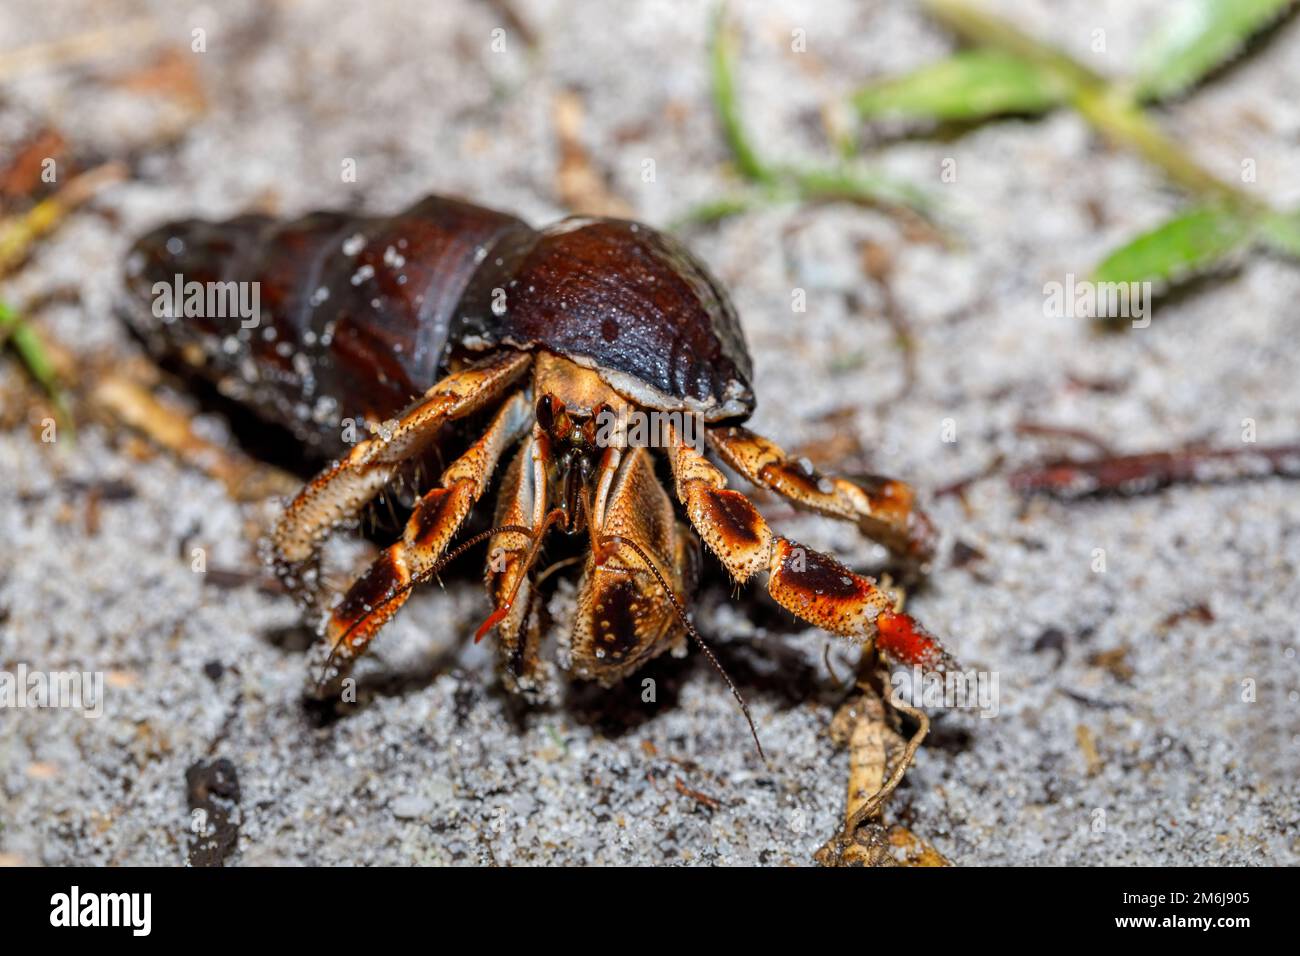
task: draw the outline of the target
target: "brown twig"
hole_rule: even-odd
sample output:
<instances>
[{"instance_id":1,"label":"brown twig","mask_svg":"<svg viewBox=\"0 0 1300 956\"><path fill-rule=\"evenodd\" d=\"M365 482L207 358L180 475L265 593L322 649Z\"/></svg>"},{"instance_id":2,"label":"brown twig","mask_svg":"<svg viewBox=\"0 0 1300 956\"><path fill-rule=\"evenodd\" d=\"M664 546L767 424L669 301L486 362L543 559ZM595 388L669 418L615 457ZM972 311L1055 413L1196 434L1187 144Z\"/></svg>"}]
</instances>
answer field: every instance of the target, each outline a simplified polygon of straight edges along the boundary
<instances>
[{"instance_id":1,"label":"brown twig","mask_svg":"<svg viewBox=\"0 0 1300 956\"><path fill-rule=\"evenodd\" d=\"M1275 476L1300 477L1300 443L1262 448L1248 446L1237 449L1194 449L1103 457L1090 460L1065 459L1018 469L1007 476L1011 489L1023 493L1040 493L1068 499L1107 494L1135 495L1148 493L1173 484L1207 484Z\"/></svg>"},{"instance_id":2,"label":"brown twig","mask_svg":"<svg viewBox=\"0 0 1300 956\"><path fill-rule=\"evenodd\" d=\"M158 400L149 388L124 376L109 373L94 384L90 398L95 407L111 414L121 423L142 433L183 460L222 482L233 497L245 501L259 500L270 495L291 493L299 484L288 474L247 458L239 452L221 447L201 438L192 431L189 415Z\"/></svg>"},{"instance_id":3,"label":"brown twig","mask_svg":"<svg viewBox=\"0 0 1300 956\"><path fill-rule=\"evenodd\" d=\"M692 788L688 787L681 777L675 777L675 787L677 792L694 800L711 811L715 811L721 808L722 804L719 800Z\"/></svg>"},{"instance_id":4,"label":"brown twig","mask_svg":"<svg viewBox=\"0 0 1300 956\"><path fill-rule=\"evenodd\" d=\"M91 198L102 188L126 178L128 171L123 164L111 161L72 178L58 193L43 200L21 215L0 220L0 276L7 274L23 262L36 242L56 228L71 211Z\"/></svg>"},{"instance_id":5,"label":"brown twig","mask_svg":"<svg viewBox=\"0 0 1300 956\"><path fill-rule=\"evenodd\" d=\"M68 146L66 139L55 129L47 128L41 130L18 148L0 171L0 210L8 205L31 197L42 189L43 183L42 177L47 159L58 161L66 155Z\"/></svg>"},{"instance_id":6,"label":"brown twig","mask_svg":"<svg viewBox=\"0 0 1300 956\"><path fill-rule=\"evenodd\" d=\"M882 295L881 316L891 328L897 347L901 350L903 361L903 380L897 392L877 402L877 409L884 411L892 405L905 401L914 390L918 377L917 339L904 309L900 307L893 290L893 278L894 264L892 253L888 247L874 242L864 242L860 250L862 272L877 283Z\"/></svg>"}]
</instances>

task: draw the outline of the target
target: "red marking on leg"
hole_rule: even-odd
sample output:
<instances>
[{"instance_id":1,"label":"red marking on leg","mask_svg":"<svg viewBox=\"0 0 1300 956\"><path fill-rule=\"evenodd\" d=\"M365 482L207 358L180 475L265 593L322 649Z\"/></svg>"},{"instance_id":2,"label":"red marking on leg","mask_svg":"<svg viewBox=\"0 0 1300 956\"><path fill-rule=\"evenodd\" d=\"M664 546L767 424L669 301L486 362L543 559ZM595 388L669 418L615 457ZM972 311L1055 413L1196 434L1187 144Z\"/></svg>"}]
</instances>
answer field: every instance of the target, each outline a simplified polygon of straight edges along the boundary
<instances>
[{"instance_id":1,"label":"red marking on leg","mask_svg":"<svg viewBox=\"0 0 1300 956\"><path fill-rule=\"evenodd\" d=\"M930 666L943 669L948 656L939 642L918 623L908 615L885 612L880 614L876 620L878 632L878 647L897 662L921 666Z\"/></svg>"}]
</instances>

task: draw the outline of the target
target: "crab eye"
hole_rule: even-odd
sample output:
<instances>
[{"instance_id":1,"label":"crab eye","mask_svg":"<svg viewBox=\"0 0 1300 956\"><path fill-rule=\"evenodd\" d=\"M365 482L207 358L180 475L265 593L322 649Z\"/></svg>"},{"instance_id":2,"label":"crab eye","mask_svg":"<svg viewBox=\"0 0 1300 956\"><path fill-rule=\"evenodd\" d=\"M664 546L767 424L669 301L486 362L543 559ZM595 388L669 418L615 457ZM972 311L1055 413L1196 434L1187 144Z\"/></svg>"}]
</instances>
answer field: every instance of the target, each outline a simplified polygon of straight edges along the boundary
<instances>
[{"instance_id":1,"label":"crab eye","mask_svg":"<svg viewBox=\"0 0 1300 956\"><path fill-rule=\"evenodd\" d=\"M563 408L562 403L551 394L545 394L538 399L535 414L536 419L542 429L549 432L553 429L556 416Z\"/></svg>"}]
</instances>

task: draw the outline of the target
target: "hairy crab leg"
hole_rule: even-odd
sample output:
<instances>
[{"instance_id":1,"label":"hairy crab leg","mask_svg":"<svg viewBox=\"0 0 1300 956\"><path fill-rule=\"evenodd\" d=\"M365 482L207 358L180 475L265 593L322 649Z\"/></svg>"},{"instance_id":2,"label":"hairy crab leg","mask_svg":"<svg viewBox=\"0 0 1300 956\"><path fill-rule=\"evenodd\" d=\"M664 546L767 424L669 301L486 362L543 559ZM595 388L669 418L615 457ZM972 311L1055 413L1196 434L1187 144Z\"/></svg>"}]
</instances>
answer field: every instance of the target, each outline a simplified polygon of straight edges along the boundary
<instances>
[{"instance_id":1,"label":"hairy crab leg","mask_svg":"<svg viewBox=\"0 0 1300 956\"><path fill-rule=\"evenodd\" d=\"M504 403L483 435L442 473L440 486L429 491L418 501L400 540L387 548L353 584L341 602L331 610L325 626L330 667L323 683L334 683L367 648L372 638L405 602L411 590L407 585L436 563L451 542L469 512L486 489L502 452L524 434L531 419L531 407L525 394L517 391Z\"/></svg>"},{"instance_id":2,"label":"hairy crab leg","mask_svg":"<svg viewBox=\"0 0 1300 956\"><path fill-rule=\"evenodd\" d=\"M645 448L632 448L623 453L607 492L591 511L593 546L580 581L571 642L572 669L578 677L598 680L608 685L639 667L667 642L682 647L686 633L664 585L679 594L685 592L690 566L682 540L684 529L676 519L671 501L654 473L653 457ZM646 566L646 557L667 576L663 583ZM641 552L627 544L630 540Z\"/></svg>"},{"instance_id":3,"label":"hairy crab leg","mask_svg":"<svg viewBox=\"0 0 1300 956\"><path fill-rule=\"evenodd\" d=\"M864 643L872 642L894 661L942 671L956 666L940 642L908 615L896 611L893 598L869 578L854 573L833 558L773 533L756 508L743 494L726 488L726 476L700 453L684 442L674 429L669 431L673 443L669 450L677 494L698 534L739 584L762 572L768 572L768 591L776 601L798 617L828 631Z\"/></svg>"},{"instance_id":4,"label":"hairy crab leg","mask_svg":"<svg viewBox=\"0 0 1300 956\"><path fill-rule=\"evenodd\" d=\"M302 589L297 570L314 558L322 540L340 522L358 513L396 474L404 462L423 451L446 422L472 414L494 402L525 372L531 359L525 353L502 352L481 365L447 375L404 412L395 425L357 445L349 454L331 465L300 491L280 518L270 538L277 572L293 592Z\"/></svg>"},{"instance_id":5,"label":"hairy crab leg","mask_svg":"<svg viewBox=\"0 0 1300 956\"><path fill-rule=\"evenodd\" d=\"M533 587L529 577L528 558L534 539L521 531L504 531L490 538L485 582L494 610L475 636L478 640L494 625L498 630L497 638L503 678L510 690L527 693L540 690L546 681L546 668L539 655L540 636L533 608ZM515 455L502 481L494 524L539 529L546 518L545 438L534 423L532 433Z\"/></svg>"},{"instance_id":6,"label":"hairy crab leg","mask_svg":"<svg viewBox=\"0 0 1300 956\"><path fill-rule=\"evenodd\" d=\"M915 506L915 493L910 486L894 479L875 477L859 482L821 474L805 459L792 459L776 444L740 426L719 426L706 430L710 443L719 457L754 486L767 488L796 505L815 512L856 523L863 534L885 545L900 556L920 564L926 564L934 553L934 529L926 515Z\"/></svg>"}]
</instances>

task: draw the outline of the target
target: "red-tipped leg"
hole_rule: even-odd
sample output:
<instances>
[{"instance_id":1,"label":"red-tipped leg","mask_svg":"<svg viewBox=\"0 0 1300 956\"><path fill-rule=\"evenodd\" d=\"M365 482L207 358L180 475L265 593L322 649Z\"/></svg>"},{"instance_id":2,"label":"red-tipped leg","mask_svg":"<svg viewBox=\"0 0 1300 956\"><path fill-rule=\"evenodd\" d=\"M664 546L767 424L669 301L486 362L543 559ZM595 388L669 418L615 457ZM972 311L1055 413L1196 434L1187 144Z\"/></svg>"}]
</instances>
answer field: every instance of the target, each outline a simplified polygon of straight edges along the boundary
<instances>
[{"instance_id":1,"label":"red-tipped leg","mask_svg":"<svg viewBox=\"0 0 1300 956\"><path fill-rule=\"evenodd\" d=\"M761 571L768 571L768 591L776 601L802 619L831 632L864 643L872 642L893 661L943 671L955 665L938 640L911 617L896 610L892 597L869 578L854 573L833 558L773 533L759 512L743 494L727 489L725 476L699 452L679 440L670 451L677 492L696 531L739 584Z\"/></svg>"}]
</instances>

